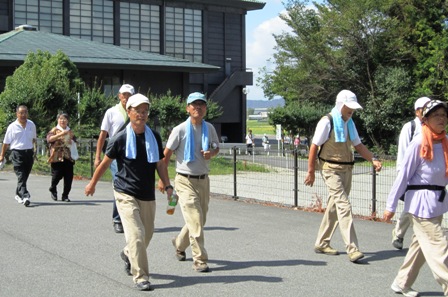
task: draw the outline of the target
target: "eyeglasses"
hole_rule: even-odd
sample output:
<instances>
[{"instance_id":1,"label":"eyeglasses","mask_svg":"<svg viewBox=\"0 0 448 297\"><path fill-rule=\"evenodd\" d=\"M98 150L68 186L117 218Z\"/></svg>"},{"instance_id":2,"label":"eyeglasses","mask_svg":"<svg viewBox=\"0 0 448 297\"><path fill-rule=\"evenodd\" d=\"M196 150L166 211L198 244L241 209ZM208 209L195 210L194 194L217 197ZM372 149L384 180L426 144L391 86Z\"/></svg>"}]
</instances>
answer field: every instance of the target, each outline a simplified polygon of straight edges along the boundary
<instances>
[{"instance_id":1,"label":"eyeglasses","mask_svg":"<svg viewBox=\"0 0 448 297\"><path fill-rule=\"evenodd\" d=\"M139 110L132 108L133 109L129 109L135 114L138 114L144 116L150 115L149 114L149 110L147 109L143 110Z\"/></svg>"}]
</instances>

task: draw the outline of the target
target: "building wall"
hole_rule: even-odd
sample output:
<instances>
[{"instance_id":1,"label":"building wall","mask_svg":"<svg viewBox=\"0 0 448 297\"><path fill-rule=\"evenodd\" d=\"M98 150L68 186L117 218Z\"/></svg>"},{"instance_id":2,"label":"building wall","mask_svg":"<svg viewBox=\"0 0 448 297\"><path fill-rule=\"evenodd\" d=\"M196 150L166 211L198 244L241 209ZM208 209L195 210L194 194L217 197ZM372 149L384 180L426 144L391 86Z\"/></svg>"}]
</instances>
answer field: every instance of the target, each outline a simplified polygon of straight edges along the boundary
<instances>
[{"instance_id":1,"label":"building wall","mask_svg":"<svg viewBox=\"0 0 448 297\"><path fill-rule=\"evenodd\" d=\"M144 93L150 88L152 92L163 93L170 89L173 94L178 94L185 98L190 92L199 91L204 92L209 95L235 70L245 69L245 17L246 11L240 8L209 5L203 2L195 3L180 1L162 1L158 0L136 1L116 1L100 0L107 4L101 9L100 1L57 0L54 5L63 3L62 11L57 6L45 7L46 15L58 14L56 19L51 21L58 27L54 28L44 26L41 17L37 18L35 13L28 14L36 19L30 22L36 22L35 26L42 24L42 30L60 34L61 29L64 35L72 35L80 38L94 40L99 42L112 43L138 50L157 51L161 54L167 54L185 58L192 59L196 62L198 57L205 63L221 67L220 71L208 74L194 74L166 72L148 72L111 70L107 73L93 70L81 69L82 77L92 82L96 76L101 80L108 81L112 88L124 82L132 83ZM234 89L225 101L219 103L223 105L224 114L214 122L216 128L226 134L231 142L242 141L245 129L245 96L241 91L243 86ZM197 20L197 11L202 11L202 53L193 57L189 56L191 41L187 42L187 37L191 35L196 41L197 33L188 31L196 25L190 27L183 32L184 36L175 37L176 48L182 40L186 40L183 49L172 49L172 39L166 41L169 23L165 23L165 11L172 13L176 16L183 16L182 22L187 27L187 22ZM2 29L2 24L7 23L8 28L2 32L13 30L15 25L13 19L13 0L0 0L0 33ZM160 29L150 24L143 29L142 16L147 17L159 11ZM136 34L141 37L145 34L156 34L160 34L155 40L160 42L159 46L149 39L148 47L142 47L142 38L127 38ZM28 13L21 4L21 21L25 22ZM35 0L32 5L48 5L49 1ZM120 12L127 13L128 19L134 20L125 24ZM91 28L91 34L77 30L78 27L83 28ZM69 18L79 19L79 23L72 23ZM69 9L70 4L76 6L78 10ZM128 33L123 29L125 25L129 27ZM17 0L17 3L28 3L23 0ZM113 24L106 25L112 17ZM59 22L62 15L63 29ZM111 13L111 5L113 5L113 17ZM99 12L101 17L96 17ZM197 53L196 47L193 52ZM173 34L177 34L175 29Z\"/></svg>"}]
</instances>

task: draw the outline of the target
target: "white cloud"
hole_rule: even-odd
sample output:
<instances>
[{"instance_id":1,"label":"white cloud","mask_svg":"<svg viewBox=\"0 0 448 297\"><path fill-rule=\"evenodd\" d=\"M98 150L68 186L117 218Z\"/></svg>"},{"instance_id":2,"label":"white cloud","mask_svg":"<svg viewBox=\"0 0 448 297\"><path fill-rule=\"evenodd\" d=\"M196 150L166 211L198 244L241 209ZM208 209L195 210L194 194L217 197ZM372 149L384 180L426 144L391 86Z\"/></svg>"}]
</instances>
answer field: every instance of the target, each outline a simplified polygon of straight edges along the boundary
<instances>
[{"instance_id":1,"label":"white cloud","mask_svg":"<svg viewBox=\"0 0 448 297\"><path fill-rule=\"evenodd\" d=\"M264 99L264 94L260 87L256 86L256 81L260 69L265 66L269 68L273 66L268 62L268 59L272 58L274 53L274 47L277 45L272 34L280 34L283 32L290 32L291 30L281 18L277 16L261 23L251 32L247 32L248 36L246 51L246 64L248 68L251 68L254 74L254 85L246 87L249 91L248 95L248 99L253 100L260 100Z\"/></svg>"}]
</instances>

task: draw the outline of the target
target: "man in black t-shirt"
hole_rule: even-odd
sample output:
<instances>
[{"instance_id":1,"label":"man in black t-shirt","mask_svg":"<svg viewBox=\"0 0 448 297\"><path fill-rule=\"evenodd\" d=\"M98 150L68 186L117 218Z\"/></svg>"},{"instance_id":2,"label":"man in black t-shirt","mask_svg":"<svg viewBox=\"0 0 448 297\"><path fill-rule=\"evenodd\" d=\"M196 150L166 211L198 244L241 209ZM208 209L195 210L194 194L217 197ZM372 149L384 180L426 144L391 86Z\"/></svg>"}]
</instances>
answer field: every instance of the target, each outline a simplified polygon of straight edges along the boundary
<instances>
[{"instance_id":1,"label":"man in black t-shirt","mask_svg":"<svg viewBox=\"0 0 448 297\"><path fill-rule=\"evenodd\" d=\"M146 126L149 112L149 100L144 95L136 94L129 98L126 107L130 122L125 129L118 133L109 141L104 158L96 170L90 182L85 189L85 195L93 195L95 191L95 185L114 159L116 159L118 170L114 182L114 193L118 209L126 236L126 246L120 254L125 263L125 269L128 274L132 275L136 288L143 291L152 290L149 280L148 260L146 250L154 232L155 204L155 170L166 186L167 198L171 196L173 189L170 183L166 164L162 161L164 157L162 143L160 135Z\"/></svg>"}]
</instances>

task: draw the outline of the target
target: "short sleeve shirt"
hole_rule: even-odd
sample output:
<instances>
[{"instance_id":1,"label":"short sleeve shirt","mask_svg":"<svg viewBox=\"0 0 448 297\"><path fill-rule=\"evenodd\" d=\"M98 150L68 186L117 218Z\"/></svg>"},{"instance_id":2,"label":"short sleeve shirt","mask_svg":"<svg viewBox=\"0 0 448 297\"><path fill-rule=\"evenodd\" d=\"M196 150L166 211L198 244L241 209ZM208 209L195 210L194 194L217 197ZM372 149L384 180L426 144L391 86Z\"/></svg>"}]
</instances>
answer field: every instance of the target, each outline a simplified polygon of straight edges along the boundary
<instances>
[{"instance_id":1,"label":"short sleeve shirt","mask_svg":"<svg viewBox=\"0 0 448 297\"><path fill-rule=\"evenodd\" d=\"M126 158L126 143L127 133L126 135L126 129L117 133L116 137L113 137L107 147L106 154L109 158L117 160L117 172L114 181L114 189L119 192L135 197L137 199L145 201L151 201L155 200L155 171L157 168L157 163L148 163L146 150L144 133L136 135L136 159L130 159ZM157 148L150 148L159 150L159 160L163 159L163 148L160 135L156 132L152 131L153 132L157 142Z\"/></svg>"},{"instance_id":2,"label":"short sleeve shirt","mask_svg":"<svg viewBox=\"0 0 448 297\"><path fill-rule=\"evenodd\" d=\"M202 143L202 125L193 126L194 136L195 142L194 161L186 162L184 160L184 150L186 139L186 122L184 122L174 128L167 142L166 147L176 153L176 172L191 175L200 175L209 173L209 166L210 160L205 160L201 152ZM208 129L209 143L210 141L209 147L212 147L212 144L219 146L219 140L215 129L212 124L206 122Z\"/></svg>"},{"instance_id":3,"label":"short sleeve shirt","mask_svg":"<svg viewBox=\"0 0 448 297\"><path fill-rule=\"evenodd\" d=\"M16 120L8 126L3 142L10 145L9 149L13 150L14 149L18 150L33 149L33 140L37 138L36 127L34 123L30 120L27 120L27 124L26 124L25 128L22 127L18 120Z\"/></svg>"},{"instance_id":4,"label":"short sleeve shirt","mask_svg":"<svg viewBox=\"0 0 448 297\"><path fill-rule=\"evenodd\" d=\"M116 106L109 108L106 112L101 125L101 131L105 131L109 134L109 138L110 137L114 136L116 132L120 129L125 122L125 119L122 114L117 108Z\"/></svg>"}]
</instances>

